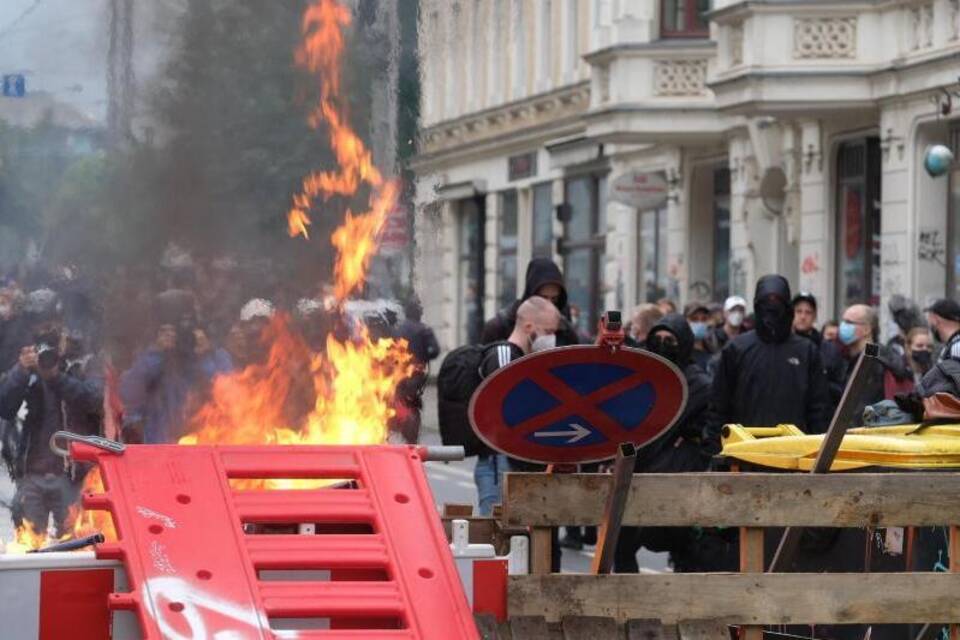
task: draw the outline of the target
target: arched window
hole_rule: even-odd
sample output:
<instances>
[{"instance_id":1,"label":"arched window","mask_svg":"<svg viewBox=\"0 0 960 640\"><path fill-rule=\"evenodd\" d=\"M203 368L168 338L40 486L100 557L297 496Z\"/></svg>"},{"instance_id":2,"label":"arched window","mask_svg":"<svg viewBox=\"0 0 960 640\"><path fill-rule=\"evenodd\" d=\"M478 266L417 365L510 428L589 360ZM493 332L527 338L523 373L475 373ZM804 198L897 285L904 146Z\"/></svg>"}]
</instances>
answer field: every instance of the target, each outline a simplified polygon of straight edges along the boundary
<instances>
[{"instance_id":1,"label":"arched window","mask_svg":"<svg viewBox=\"0 0 960 640\"><path fill-rule=\"evenodd\" d=\"M689 37L693 38L706 37L709 33L709 26L704 14L711 10L711 0L661 0L661 37L666 38Z\"/></svg>"}]
</instances>

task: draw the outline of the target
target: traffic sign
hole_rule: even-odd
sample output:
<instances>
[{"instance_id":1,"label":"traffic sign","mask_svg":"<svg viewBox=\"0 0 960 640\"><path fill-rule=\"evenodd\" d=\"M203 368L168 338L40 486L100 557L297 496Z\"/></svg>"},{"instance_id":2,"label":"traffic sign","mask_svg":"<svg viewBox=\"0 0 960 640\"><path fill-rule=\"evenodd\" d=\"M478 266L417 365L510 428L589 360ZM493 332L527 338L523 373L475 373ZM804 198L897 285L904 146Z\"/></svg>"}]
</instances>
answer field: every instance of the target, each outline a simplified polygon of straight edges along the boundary
<instances>
[{"instance_id":1,"label":"traffic sign","mask_svg":"<svg viewBox=\"0 0 960 640\"><path fill-rule=\"evenodd\" d=\"M3 76L3 96L21 98L25 96L26 90L25 76L21 74L9 74Z\"/></svg>"},{"instance_id":2,"label":"traffic sign","mask_svg":"<svg viewBox=\"0 0 960 640\"><path fill-rule=\"evenodd\" d=\"M630 442L639 447L649 444L665 433L679 418L686 403L687 389L683 375L672 363L651 353L626 348L614 349L596 346L573 346L550 350L516 360L486 379L471 399L469 414L472 427L481 439L492 448L519 459L538 463L587 463L614 458L619 443Z\"/></svg>"}]
</instances>

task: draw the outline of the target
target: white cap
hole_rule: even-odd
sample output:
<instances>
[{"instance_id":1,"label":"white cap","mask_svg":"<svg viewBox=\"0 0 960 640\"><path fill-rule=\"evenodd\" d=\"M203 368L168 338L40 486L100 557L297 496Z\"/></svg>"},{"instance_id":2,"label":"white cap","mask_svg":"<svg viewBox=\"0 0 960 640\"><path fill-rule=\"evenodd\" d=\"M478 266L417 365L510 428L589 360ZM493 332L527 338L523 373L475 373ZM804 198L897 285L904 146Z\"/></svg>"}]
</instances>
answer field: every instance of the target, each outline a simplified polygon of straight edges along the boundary
<instances>
[{"instance_id":1,"label":"white cap","mask_svg":"<svg viewBox=\"0 0 960 640\"><path fill-rule=\"evenodd\" d=\"M733 309L737 307L747 308L747 304L746 300L742 297L738 296L731 296L726 299L724 306L724 312L729 312Z\"/></svg>"},{"instance_id":2,"label":"white cap","mask_svg":"<svg viewBox=\"0 0 960 640\"><path fill-rule=\"evenodd\" d=\"M268 300L258 298L254 298L247 302L242 308L240 314L240 320L245 322L257 317L271 318L275 311L273 304Z\"/></svg>"}]
</instances>

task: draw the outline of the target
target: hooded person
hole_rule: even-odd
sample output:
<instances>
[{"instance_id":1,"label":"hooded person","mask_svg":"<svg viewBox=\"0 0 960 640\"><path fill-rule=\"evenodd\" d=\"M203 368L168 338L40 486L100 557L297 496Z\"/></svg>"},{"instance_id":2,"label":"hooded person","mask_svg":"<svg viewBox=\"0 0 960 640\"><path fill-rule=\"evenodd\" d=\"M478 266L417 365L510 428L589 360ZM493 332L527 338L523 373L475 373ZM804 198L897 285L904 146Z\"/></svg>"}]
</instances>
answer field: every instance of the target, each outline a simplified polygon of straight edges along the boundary
<instances>
[{"instance_id":1,"label":"hooded person","mask_svg":"<svg viewBox=\"0 0 960 640\"><path fill-rule=\"evenodd\" d=\"M702 471L708 467L708 456L703 453L701 446L702 433L708 415L711 387L709 375L694 360L695 337L687 319L682 314L667 314L651 329L644 345L645 349L668 360L678 368L686 380L688 395L683 413L669 431L652 444L638 452L635 471L645 473L672 473ZM670 552L673 563L677 566L677 559L684 555L693 538L692 530L660 527L624 527L615 555L615 571L619 573L634 573L638 571L636 552L642 546L654 552Z\"/></svg>"},{"instance_id":2,"label":"hooded person","mask_svg":"<svg viewBox=\"0 0 960 640\"><path fill-rule=\"evenodd\" d=\"M720 435L723 425L732 423L750 426L772 426L785 423L794 424L806 433L824 433L829 421L829 394L819 348L811 341L793 334L794 316L789 284L781 275L769 275L758 280L754 302L756 328L730 341L722 351L712 388L710 416L705 434L705 445L712 454L720 451Z\"/></svg>"},{"instance_id":3,"label":"hooded person","mask_svg":"<svg viewBox=\"0 0 960 640\"><path fill-rule=\"evenodd\" d=\"M534 258L527 266L524 291L521 298L501 311L484 325L480 343L485 344L508 340L516 323L517 311L522 303L534 296L538 296L549 300L560 311L562 318L561 325L557 332L557 345L562 346L578 344L579 340L576 332L569 322L570 314L568 303L568 294L561 269L551 260L546 258Z\"/></svg>"}]
</instances>

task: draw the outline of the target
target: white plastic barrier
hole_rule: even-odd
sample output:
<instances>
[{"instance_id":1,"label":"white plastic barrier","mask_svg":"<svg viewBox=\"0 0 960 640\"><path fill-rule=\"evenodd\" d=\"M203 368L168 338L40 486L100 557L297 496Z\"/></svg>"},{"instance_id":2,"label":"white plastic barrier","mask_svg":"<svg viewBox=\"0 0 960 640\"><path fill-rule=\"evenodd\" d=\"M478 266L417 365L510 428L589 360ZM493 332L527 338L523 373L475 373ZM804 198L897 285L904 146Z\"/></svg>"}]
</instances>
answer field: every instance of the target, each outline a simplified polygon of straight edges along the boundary
<instances>
[{"instance_id":1,"label":"white plastic barrier","mask_svg":"<svg viewBox=\"0 0 960 640\"><path fill-rule=\"evenodd\" d=\"M523 575L529 573L529 539L524 536L511 536L510 541L510 549L508 555L504 557L497 557L493 544L470 544L469 539L469 521L460 519L451 521L451 542L450 547L469 603L473 606L473 562L478 559L499 559L507 561L508 575Z\"/></svg>"},{"instance_id":2,"label":"white plastic barrier","mask_svg":"<svg viewBox=\"0 0 960 640\"><path fill-rule=\"evenodd\" d=\"M81 572L76 574L82 581L82 572L106 569L114 570L114 591L121 592L127 590L125 573L120 562L97 560L92 552L25 554L0 554L0 620L4 621L0 636L6 640L36 640L40 637L41 617L45 615L56 615L58 600L63 594L47 592L54 581L44 579L44 575L53 572ZM140 640L139 626L133 612L117 612L113 617L111 636L102 640ZM86 637L78 630L76 637ZM45 598L51 598L52 602L46 602Z\"/></svg>"}]
</instances>

